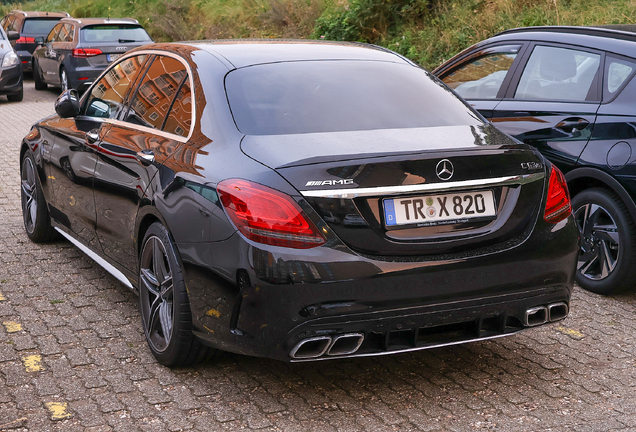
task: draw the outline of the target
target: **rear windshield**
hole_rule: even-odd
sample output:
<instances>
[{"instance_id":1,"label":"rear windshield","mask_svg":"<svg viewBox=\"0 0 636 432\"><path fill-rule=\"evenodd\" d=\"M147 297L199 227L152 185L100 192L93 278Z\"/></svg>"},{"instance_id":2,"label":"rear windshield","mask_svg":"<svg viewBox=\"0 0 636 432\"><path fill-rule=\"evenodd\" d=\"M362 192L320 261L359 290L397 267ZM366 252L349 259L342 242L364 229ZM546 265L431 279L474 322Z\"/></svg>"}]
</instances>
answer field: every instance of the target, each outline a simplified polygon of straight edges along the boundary
<instances>
[{"instance_id":1,"label":"rear windshield","mask_svg":"<svg viewBox=\"0 0 636 432\"><path fill-rule=\"evenodd\" d=\"M27 18L23 26L22 33L29 34L36 34L46 36L48 34L61 18Z\"/></svg>"},{"instance_id":2,"label":"rear windshield","mask_svg":"<svg viewBox=\"0 0 636 432\"><path fill-rule=\"evenodd\" d=\"M105 24L103 25L93 25L82 28L80 32L80 37L82 42L124 43L131 42L151 42L152 40L143 27L137 25L121 24Z\"/></svg>"},{"instance_id":3,"label":"rear windshield","mask_svg":"<svg viewBox=\"0 0 636 432\"><path fill-rule=\"evenodd\" d=\"M226 78L226 90L234 119L240 131L248 135L270 135L442 126L477 124L482 122L471 110L442 84L435 80L424 70L409 65L384 62L354 61L306 61L266 64L242 68L229 73Z\"/></svg>"}]
</instances>

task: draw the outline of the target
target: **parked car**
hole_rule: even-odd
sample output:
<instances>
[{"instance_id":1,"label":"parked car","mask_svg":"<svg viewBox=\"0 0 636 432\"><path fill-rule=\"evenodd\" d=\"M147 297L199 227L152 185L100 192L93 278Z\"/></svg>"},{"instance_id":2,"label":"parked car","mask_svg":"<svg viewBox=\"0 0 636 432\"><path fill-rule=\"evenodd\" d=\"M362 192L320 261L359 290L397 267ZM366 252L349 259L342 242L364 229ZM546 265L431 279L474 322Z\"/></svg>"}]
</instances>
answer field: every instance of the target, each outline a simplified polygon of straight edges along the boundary
<instances>
[{"instance_id":1,"label":"parked car","mask_svg":"<svg viewBox=\"0 0 636 432\"><path fill-rule=\"evenodd\" d=\"M23 100L23 85L21 64L19 58L10 43L10 39L0 26L0 95L6 95L10 102L17 102ZM16 34L11 36L15 38Z\"/></svg>"},{"instance_id":2,"label":"parked car","mask_svg":"<svg viewBox=\"0 0 636 432\"><path fill-rule=\"evenodd\" d=\"M20 146L22 205L26 234L35 242L45 241L59 232L139 295L142 323L152 353L162 365L184 365L221 350L294 362L403 352L503 336L564 318L568 313L579 240L563 175L536 150L501 133L427 72L393 52L368 45L303 41L227 41L214 43L155 44L133 50L111 64L80 100L75 89L62 93L55 104L57 114L35 124ZM343 220L367 222L353 229L339 222Z\"/></svg>"},{"instance_id":3,"label":"parked car","mask_svg":"<svg viewBox=\"0 0 636 432\"><path fill-rule=\"evenodd\" d=\"M62 13L14 10L4 16L0 22L0 26L9 34L13 33L17 35L13 44L22 64L22 71L32 71L32 55L37 45L35 39L39 37L44 38L61 18L71 16L67 13Z\"/></svg>"},{"instance_id":4,"label":"parked car","mask_svg":"<svg viewBox=\"0 0 636 432\"><path fill-rule=\"evenodd\" d=\"M83 83L94 81L108 65L126 53L130 49L153 42L151 38L146 31L136 20L128 18L117 19L103 18L78 19L72 18L66 18L61 20L49 33L34 52L34 78L36 90L45 90L48 84L58 87L63 91L70 88L77 88Z\"/></svg>"},{"instance_id":5,"label":"parked car","mask_svg":"<svg viewBox=\"0 0 636 432\"><path fill-rule=\"evenodd\" d=\"M434 73L501 130L538 149L565 173L572 199L573 210L582 238L576 281L581 287L597 293L608 294L633 287L636 280L636 184L633 179L636 174L636 102L636 80L632 80L636 70L636 26L611 26L607 28L579 27L532 27L509 30L470 47L436 69Z\"/></svg>"}]
</instances>

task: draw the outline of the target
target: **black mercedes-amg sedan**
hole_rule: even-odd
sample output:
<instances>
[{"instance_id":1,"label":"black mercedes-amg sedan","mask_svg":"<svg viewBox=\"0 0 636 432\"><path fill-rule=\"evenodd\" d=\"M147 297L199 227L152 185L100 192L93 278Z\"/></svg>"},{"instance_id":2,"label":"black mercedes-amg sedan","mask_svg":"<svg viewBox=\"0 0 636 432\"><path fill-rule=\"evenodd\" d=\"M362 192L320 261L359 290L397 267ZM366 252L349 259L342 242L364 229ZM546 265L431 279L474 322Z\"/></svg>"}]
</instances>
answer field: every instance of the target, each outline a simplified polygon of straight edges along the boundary
<instances>
[{"instance_id":1,"label":"black mercedes-amg sedan","mask_svg":"<svg viewBox=\"0 0 636 432\"><path fill-rule=\"evenodd\" d=\"M582 239L576 277L578 285L595 293L608 294L633 288L636 284L636 154L636 104L636 25L610 25L605 28L589 27L531 27L508 30L468 48L432 72L438 76L499 129L538 149L564 173L572 198L573 211Z\"/></svg>"},{"instance_id":2,"label":"black mercedes-amg sedan","mask_svg":"<svg viewBox=\"0 0 636 432\"><path fill-rule=\"evenodd\" d=\"M369 45L300 41L218 41L198 43L155 44L133 50L110 65L80 99L74 89L64 92L56 102L56 114L37 123L21 143L22 206L26 231L34 242L48 241L60 233L138 294L143 327L152 353L165 366L185 365L223 351L297 362L395 353L500 337L567 317L578 249L578 236L563 175L536 150L498 131L429 73L391 51Z\"/></svg>"}]
</instances>

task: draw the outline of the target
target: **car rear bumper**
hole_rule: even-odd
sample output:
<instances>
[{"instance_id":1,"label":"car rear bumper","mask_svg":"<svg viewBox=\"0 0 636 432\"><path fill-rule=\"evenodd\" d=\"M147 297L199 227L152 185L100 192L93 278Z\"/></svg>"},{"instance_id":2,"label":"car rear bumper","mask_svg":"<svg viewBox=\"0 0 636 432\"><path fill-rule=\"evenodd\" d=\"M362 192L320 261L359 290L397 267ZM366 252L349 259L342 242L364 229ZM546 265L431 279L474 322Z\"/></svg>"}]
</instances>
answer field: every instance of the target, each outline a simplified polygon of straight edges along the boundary
<instances>
[{"instance_id":1,"label":"car rear bumper","mask_svg":"<svg viewBox=\"0 0 636 432\"><path fill-rule=\"evenodd\" d=\"M286 249L253 244L236 234L226 241L210 245L178 245L183 261L196 335L206 344L227 351L288 361L312 360L363 355L379 355L492 338L515 333L528 327L549 322L548 306L563 305L552 321L563 319L568 311L578 249L578 231L572 217L550 226L541 220L536 224L543 226L524 241L508 249L476 256L452 256L419 262L414 258L381 261L376 258L362 256L342 247L322 247L289 253ZM325 353L309 358L294 358L292 354L300 342L311 338L324 338L313 345L327 345ZM329 355L336 337L350 334L361 335L361 344L355 352L342 354L340 349ZM242 274L248 276L250 282L240 287L228 282ZM532 309L541 311L528 322L525 314ZM350 346L358 341L351 337Z\"/></svg>"},{"instance_id":2,"label":"car rear bumper","mask_svg":"<svg viewBox=\"0 0 636 432\"><path fill-rule=\"evenodd\" d=\"M4 69L0 69L0 94L2 95L13 94L17 93L22 89L23 85L22 74L22 70L20 65L16 65L16 66Z\"/></svg>"}]
</instances>

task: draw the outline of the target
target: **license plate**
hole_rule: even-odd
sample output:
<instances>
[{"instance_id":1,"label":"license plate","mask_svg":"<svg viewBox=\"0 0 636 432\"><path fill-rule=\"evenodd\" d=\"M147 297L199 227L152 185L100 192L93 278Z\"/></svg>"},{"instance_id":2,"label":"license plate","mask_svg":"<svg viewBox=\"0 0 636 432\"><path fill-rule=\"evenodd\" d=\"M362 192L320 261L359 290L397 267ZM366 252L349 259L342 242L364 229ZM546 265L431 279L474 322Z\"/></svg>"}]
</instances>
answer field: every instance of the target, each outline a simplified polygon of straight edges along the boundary
<instances>
[{"instance_id":1,"label":"license plate","mask_svg":"<svg viewBox=\"0 0 636 432\"><path fill-rule=\"evenodd\" d=\"M383 199L385 222L386 226L392 226L407 225L428 226L455 223L459 223L468 219L496 216L496 212L493 192L489 190L476 192L468 192L387 199Z\"/></svg>"},{"instance_id":2,"label":"license plate","mask_svg":"<svg viewBox=\"0 0 636 432\"><path fill-rule=\"evenodd\" d=\"M111 62L117 60L123 54L108 54L107 57L108 62Z\"/></svg>"}]
</instances>

